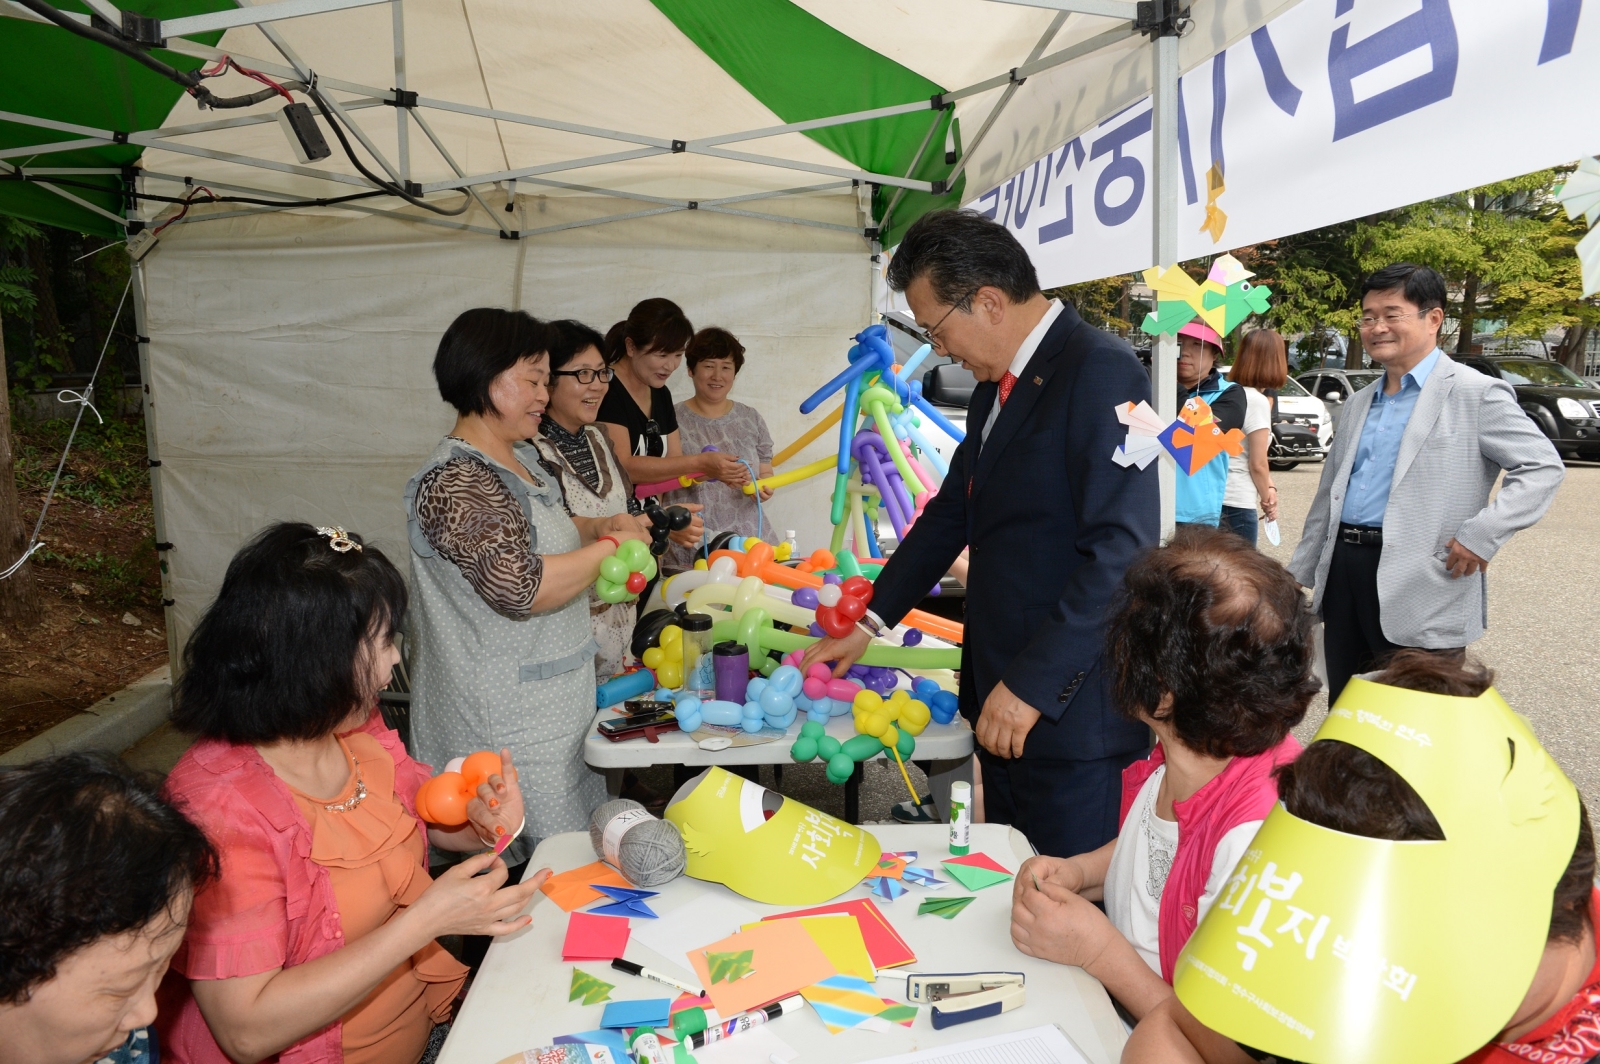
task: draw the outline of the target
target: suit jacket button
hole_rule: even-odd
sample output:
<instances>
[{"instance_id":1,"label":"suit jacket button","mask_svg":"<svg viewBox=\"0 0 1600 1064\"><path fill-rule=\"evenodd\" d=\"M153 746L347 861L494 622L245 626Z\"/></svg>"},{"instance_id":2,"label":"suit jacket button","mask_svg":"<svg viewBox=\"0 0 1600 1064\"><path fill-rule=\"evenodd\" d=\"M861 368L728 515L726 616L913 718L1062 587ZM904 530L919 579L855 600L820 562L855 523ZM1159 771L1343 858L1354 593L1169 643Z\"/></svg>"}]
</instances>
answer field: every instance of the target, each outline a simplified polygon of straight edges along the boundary
<instances>
[{"instance_id":1,"label":"suit jacket button","mask_svg":"<svg viewBox=\"0 0 1600 1064\"><path fill-rule=\"evenodd\" d=\"M1070 690L1058 695L1058 702L1065 703L1069 700L1070 694Z\"/></svg>"}]
</instances>

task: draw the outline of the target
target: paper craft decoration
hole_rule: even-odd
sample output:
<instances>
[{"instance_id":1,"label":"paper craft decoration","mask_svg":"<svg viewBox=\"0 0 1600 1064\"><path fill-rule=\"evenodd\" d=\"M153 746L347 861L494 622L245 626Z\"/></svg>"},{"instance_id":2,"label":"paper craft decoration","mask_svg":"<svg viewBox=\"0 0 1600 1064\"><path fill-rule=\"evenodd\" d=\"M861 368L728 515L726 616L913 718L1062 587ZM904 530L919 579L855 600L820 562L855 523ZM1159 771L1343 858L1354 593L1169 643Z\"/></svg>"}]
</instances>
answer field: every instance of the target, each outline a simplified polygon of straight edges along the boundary
<instances>
[{"instance_id":1,"label":"paper craft decoration","mask_svg":"<svg viewBox=\"0 0 1600 1064\"><path fill-rule=\"evenodd\" d=\"M862 898L766 917L764 923L802 917L838 913L846 913L855 916L867 950L874 966L879 970L896 967L915 962L917 956L869 898Z\"/></svg>"},{"instance_id":2,"label":"paper craft decoration","mask_svg":"<svg viewBox=\"0 0 1600 1064\"><path fill-rule=\"evenodd\" d=\"M897 878L878 877L869 880L871 893L888 901L892 901L906 893L908 888Z\"/></svg>"},{"instance_id":3,"label":"paper craft decoration","mask_svg":"<svg viewBox=\"0 0 1600 1064\"><path fill-rule=\"evenodd\" d=\"M633 886L619 872L602 862L596 862L551 877L539 889L565 911L571 912L604 896L591 885L602 885L626 888Z\"/></svg>"},{"instance_id":4,"label":"paper craft decoration","mask_svg":"<svg viewBox=\"0 0 1600 1064\"><path fill-rule=\"evenodd\" d=\"M926 898L919 904L918 915L937 915L947 920L951 919L959 913L975 899L972 895L960 897L934 897Z\"/></svg>"},{"instance_id":5,"label":"paper craft decoration","mask_svg":"<svg viewBox=\"0 0 1600 1064\"><path fill-rule=\"evenodd\" d=\"M573 913L569 918L569 924L563 947L562 960L567 961L609 961L624 954L629 937L630 927L627 919L613 916L599 916L587 913Z\"/></svg>"},{"instance_id":6,"label":"paper craft decoration","mask_svg":"<svg viewBox=\"0 0 1600 1064\"><path fill-rule=\"evenodd\" d=\"M610 991L614 986L585 971L574 968L569 993L569 1002L581 999L583 1005L591 1005L608 1000Z\"/></svg>"},{"instance_id":7,"label":"paper craft decoration","mask_svg":"<svg viewBox=\"0 0 1600 1064\"><path fill-rule=\"evenodd\" d=\"M629 1053L626 1040L621 1031L598 1029L556 1037L553 1041L557 1046L566 1045L577 1047L602 1047L611 1053L614 1064L625 1064L632 1059ZM578 1058L576 1064L582 1064L582 1059ZM545 1064L542 1060L538 1064Z\"/></svg>"},{"instance_id":8,"label":"paper craft decoration","mask_svg":"<svg viewBox=\"0 0 1600 1064\"><path fill-rule=\"evenodd\" d=\"M739 952L707 952L706 957L711 983L730 983L750 975L753 971L753 949Z\"/></svg>"},{"instance_id":9,"label":"paper craft decoration","mask_svg":"<svg viewBox=\"0 0 1600 1064\"><path fill-rule=\"evenodd\" d=\"M713 766L687 795L667 807L665 817L680 828L688 854L687 875L722 884L747 897L769 904L809 904L837 897L869 875L882 854L877 840L868 832Z\"/></svg>"},{"instance_id":10,"label":"paper craft decoration","mask_svg":"<svg viewBox=\"0 0 1600 1064\"><path fill-rule=\"evenodd\" d=\"M624 887L616 887L600 884L590 884L591 888L604 896L614 899L613 903L587 910L590 914L648 918L653 919L657 918L657 914L646 905L644 899L658 896L659 892L648 891Z\"/></svg>"},{"instance_id":11,"label":"paper craft decoration","mask_svg":"<svg viewBox=\"0 0 1600 1064\"><path fill-rule=\"evenodd\" d=\"M1600 161L1593 157L1584 157L1579 160L1578 167L1554 193L1554 198L1564 206L1569 219L1575 220L1582 215L1591 227L1600 222Z\"/></svg>"},{"instance_id":12,"label":"paper craft decoration","mask_svg":"<svg viewBox=\"0 0 1600 1064\"><path fill-rule=\"evenodd\" d=\"M1218 200L1226 190L1222 169L1220 163L1213 163L1206 173L1207 189L1207 201L1204 219L1199 231L1208 233L1215 244L1219 242L1227 223L1228 217L1218 204Z\"/></svg>"},{"instance_id":13,"label":"paper craft decoration","mask_svg":"<svg viewBox=\"0 0 1600 1064\"><path fill-rule=\"evenodd\" d=\"M822 950L838 973L863 978L871 982L876 980L877 973L862 933L860 921L853 914L840 912L823 915L801 917L797 919Z\"/></svg>"},{"instance_id":14,"label":"paper craft decoration","mask_svg":"<svg viewBox=\"0 0 1600 1064\"><path fill-rule=\"evenodd\" d=\"M788 995L837 973L822 950L797 920L780 920L759 923L749 929L690 953L690 959L718 1014L725 1018ZM714 981L710 957L720 955L746 956L750 959L719 970L716 974L733 975L747 964L749 970L729 981Z\"/></svg>"},{"instance_id":15,"label":"paper craft decoration","mask_svg":"<svg viewBox=\"0 0 1600 1064\"><path fill-rule=\"evenodd\" d=\"M907 866L902 875L902 880L928 889L940 889L947 885L946 881L938 878L930 869L917 866Z\"/></svg>"},{"instance_id":16,"label":"paper craft decoration","mask_svg":"<svg viewBox=\"0 0 1600 1064\"><path fill-rule=\"evenodd\" d=\"M664 1027L670 1023L671 998L654 998L613 1001L607 1004L602 1015L601 1026L608 1029L631 1028L643 1026Z\"/></svg>"},{"instance_id":17,"label":"paper craft decoration","mask_svg":"<svg viewBox=\"0 0 1600 1064\"><path fill-rule=\"evenodd\" d=\"M917 1014L916 1007L881 998L873 992L872 984L858 977L843 975L836 975L811 986L802 988L800 992L833 1034L856 1027L886 1031L889 1023L897 1023L910 1028Z\"/></svg>"},{"instance_id":18,"label":"paper craft decoration","mask_svg":"<svg viewBox=\"0 0 1600 1064\"><path fill-rule=\"evenodd\" d=\"M873 876L883 878L899 879L907 866L907 859L897 854L884 853L880 858L879 862L872 872Z\"/></svg>"},{"instance_id":19,"label":"paper craft decoration","mask_svg":"<svg viewBox=\"0 0 1600 1064\"><path fill-rule=\"evenodd\" d=\"M966 889L976 890L995 885L1013 878L1012 874L982 852L964 856L950 859L942 862L943 869Z\"/></svg>"},{"instance_id":20,"label":"paper craft decoration","mask_svg":"<svg viewBox=\"0 0 1600 1064\"><path fill-rule=\"evenodd\" d=\"M1113 461L1122 466L1136 465L1142 470L1164 452L1186 476L1197 472L1220 454L1239 455L1243 452L1244 436L1240 429L1221 430L1207 402L1196 395L1185 402L1176 421L1166 422L1145 402L1121 404L1115 408L1118 419L1128 430L1125 440L1112 454Z\"/></svg>"},{"instance_id":21,"label":"paper craft decoration","mask_svg":"<svg viewBox=\"0 0 1600 1064\"><path fill-rule=\"evenodd\" d=\"M1141 331L1151 335L1172 334L1197 316L1224 337L1253 313L1265 313L1270 307L1271 289L1263 285L1252 285L1247 278L1254 276L1233 255L1221 255L1213 263L1206 281L1198 284L1176 265L1162 269L1153 267L1144 271L1143 278L1158 298L1157 308L1141 322Z\"/></svg>"},{"instance_id":22,"label":"paper craft decoration","mask_svg":"<svg viewBox=\"0 0 1600 1064\"><path fill-rule=\"evenodd\" d=\"M1578 793L1524 722L1492 688L1474 699L1403 690L1351 679L1314 738L1346 742L1375 756L1411 784L1441 826L1444 841L1392 841L1336 832L1298 819L1280 805L1273 809L1210 911L1175 962L1174 983L1178 997L1206 1026L1268 1053L1314 1064L1359 1060L1456 1061L1493 1039L1521 1002L1544 952L1555 886L1571 859L1580 820Z\"/></svg>"}]
</instances>

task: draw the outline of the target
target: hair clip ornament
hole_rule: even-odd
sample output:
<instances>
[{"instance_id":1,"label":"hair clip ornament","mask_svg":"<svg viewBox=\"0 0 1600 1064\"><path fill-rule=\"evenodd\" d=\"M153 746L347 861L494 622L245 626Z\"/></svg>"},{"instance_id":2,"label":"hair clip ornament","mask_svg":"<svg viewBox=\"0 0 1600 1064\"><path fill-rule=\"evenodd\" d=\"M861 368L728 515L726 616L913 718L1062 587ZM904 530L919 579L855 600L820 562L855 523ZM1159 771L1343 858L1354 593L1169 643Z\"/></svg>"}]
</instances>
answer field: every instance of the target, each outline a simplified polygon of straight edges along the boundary
<instances>
[{"instance_id":1,"label":"hair clip ornament","mask_svg":"<svg viewBox=\"0 0 1600 1064\"><path fill-rule=\"evenodd\" d=\"M338 553L345 553L351 550L362 551L362 545L351 538L341 526L327 527L319 527L315 530L321 535L329 537L329 546Z\"/></svg>"}]
</instances>

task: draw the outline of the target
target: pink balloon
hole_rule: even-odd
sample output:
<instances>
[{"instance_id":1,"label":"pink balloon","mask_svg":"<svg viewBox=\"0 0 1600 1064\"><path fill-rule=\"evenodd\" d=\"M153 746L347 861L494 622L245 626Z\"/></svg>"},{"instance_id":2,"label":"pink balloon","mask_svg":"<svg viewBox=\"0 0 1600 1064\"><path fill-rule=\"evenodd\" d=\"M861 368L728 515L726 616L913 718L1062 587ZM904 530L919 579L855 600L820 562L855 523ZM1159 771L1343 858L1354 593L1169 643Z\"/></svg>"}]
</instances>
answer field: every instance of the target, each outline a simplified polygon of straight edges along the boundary
<instances>
[{"instance_id":1,"label":"pink balloon","mask_svg":"<svg viewBox=\"0 0 1600 1064\"><path fill-rule=\"evenodd\" d=\"M830 698L847 703L852 703L856 695L863 689L861 685L846 679L833 679L828 682L827 693Z\"/></svg>"},{"instance_id":2,"label":"pink balloon","mask_svg":"<svg viewBox=\"0 0 1600 1064\"><path fill-rule=\"evenodd\" d=\"M828 685L827 681L813 677L807 677L803 683L803 692L806 697L814 701L826 697L828 693Z\"/></svg>"},{"instance_id":3,"label":"pink balloon","mask_svg":"<svg viewBox=\"0 0 1600 1064\"><path fill-rule=\"evenodd\" d=\"M784 664L798 667L803 657L803 652L800 650L793 650L783 657L782 662Z\"/></svg>"},{"instance_id":4,"label":"pink balloon","mask_svg":"<svg viewBox=\"0 0 1600 1064\"><path fill-rule=\"evenodd\" d=\"M819 662L812 665L807 671L806 677L820 680L825 683L832 678L832 671L830 667L823 663Z\"/></svg>"}]
</instances>

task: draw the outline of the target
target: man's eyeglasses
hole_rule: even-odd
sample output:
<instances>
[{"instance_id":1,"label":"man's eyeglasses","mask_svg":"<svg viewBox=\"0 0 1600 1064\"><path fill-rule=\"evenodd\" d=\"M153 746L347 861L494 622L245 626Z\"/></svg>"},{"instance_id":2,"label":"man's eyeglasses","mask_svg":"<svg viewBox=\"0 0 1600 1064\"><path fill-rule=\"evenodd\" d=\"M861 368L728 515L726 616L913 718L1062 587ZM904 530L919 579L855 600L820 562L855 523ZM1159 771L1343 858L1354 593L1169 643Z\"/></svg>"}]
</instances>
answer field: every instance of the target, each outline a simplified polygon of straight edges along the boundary
<instances>
[{"instance_id":1,"label":"man's eyeglasses","mask_svg":"<svg viewBox=\"0 0 1600 1064\"><path fill-rule=\"evenodd\" d=\"M552 371L551 376L569 376L575 378L581 385L588 385L593 383L597 380L604 383L610 383L616 374L613 368L607 367L602 369L584 368L573 370L560 370Z\"/></svg>"},{"instance_id":2,"label":"man's eyeglasses","mask_svg":"<svg viewBox=\"0 0 1600 1064\"><path fill-rule=\"evenodd\" d=\"M1429 311L1424 310L1419 312L1390 312L1379 316L1365 315L1359 319L1359 326L1362 331L1374 329L1380 322L1386 327L1391 329L1412 318L1425 316Z\"/></svg>"},{"instance_id":3,"label":"man's eyeglasses","mask_svg":"<svg viewBox=\"0 0 1600 1064\"><path fill-rule=\"evenodd\" d=\"M928 329L918 331L918 338L935 349L943 351L943 346L937 335L939 330L945 322L957 309L961 309L970 302L977 293L978 289L973 289L952 304L946 314L942 316L940 320Z\"/></svg>"}]
</instances>

